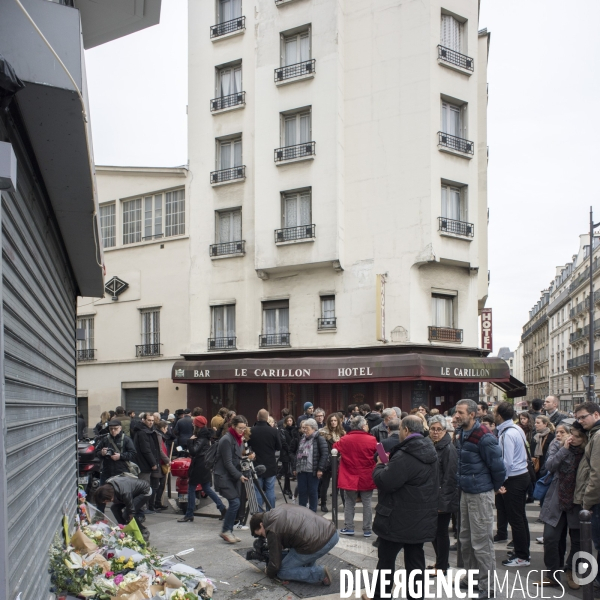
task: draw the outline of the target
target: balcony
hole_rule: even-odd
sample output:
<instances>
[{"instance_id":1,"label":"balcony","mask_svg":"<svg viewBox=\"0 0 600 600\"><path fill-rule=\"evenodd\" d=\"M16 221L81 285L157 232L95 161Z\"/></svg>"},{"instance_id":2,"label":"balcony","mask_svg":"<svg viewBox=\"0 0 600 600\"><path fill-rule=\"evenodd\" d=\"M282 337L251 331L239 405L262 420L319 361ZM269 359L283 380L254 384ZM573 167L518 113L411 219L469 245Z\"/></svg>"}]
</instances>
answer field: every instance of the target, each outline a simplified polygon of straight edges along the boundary
<instances>
[{"instance_id":1,"label":"balcony","mask_svg":"<svg viewBox=\"0 0 600 600\"><path fill-rule=\"evenodd\" d=\"M263 334L259 335L259 348L274 347L290 347L290 333L281 333L279 334Z\"/></svg>"},{"instance_id":2,"label":"balcony","mask_svg":"<svg viewBox=\"0 0 600 600\"><path fill-rule=\"evenodd\" d=\"M575 344L580 341L587 342L589 338L589 325L587 325L582 328L577 329L576 331L570 334L569 341L571 345ZM596 336L600 330L600 319L597 319L594 323L594 332Z\"/></svg>"},{"instance_id":3,"label":"balcony","mask_svg":"<svg viewBox=\"0 0 600 600\"><path fill-rule=\"evenodd\" d=\"M288 83L292 83L300 79L305 79L314 77L316 70L316 59L312 59L307 61L281 67L274 70L274 80L276 84L281 85Z\"/></svg>"},{"instance_id":4,"label":"balcony","mask_svg":"<svg viewBox=\"0 0 600 600\"><path fill-rule=\"evenodd\" d=\"M212 186L217 185L237 182L245 179L245 166L239 166L235 167L211 172L210 179Z\"/></svg>"},{"instance_id":5,"label":"balcony","mask_svg":"<svg viewBox=\"0 0 600 600\"><path fill-rule=\"evenodd\" d=\"M230 36L235 34L242 33L245 29L245 15L210 27L210 37L213 39L225 36Z\"/></svg>"},{"instance_id":6,"label":"balcony","mask_svg":"<svg viewBox=\"0 0 600 600\"><path fill-rule=\"evenodd\" d=\"M305 225L275 230L275 243L281 244L279 243L291 242L301 240L306 240L315 238L315 231L316 227L314 223L313 224Z\"/></svg>"},{"instance_id":7,"label":"balcony","mask_svg":"<svg viewBox=\"0 0 600 600\"><path fill-rule=\"evenodd\" d=\"M441 151L444 151L459 155L474 155L474 142L440 131L438 133L438 146Z\"/></svg>"},{"instance_id":8,"label":"balcony","mask_svg":"<svg viewBox=\"0 0 600 600\"><path fill-rule=\"evenodd\" d=\"M84 362L97 360L95 358L95 349L77 349L77 362Z\"/></svg>"},{"instance_id":9,"label":"balcony","mask_svg":"<svg viewBox=\"0 0 600 600\"><path fill-rule=\"evenodd\" d=\"M238 241L215 244L209 247L209 253L211 257L227 256L234 255L245 255L245 241L243 240Z\"/></svg>"},{"instance_id":10,"label":"balcony","mask_svg":"<svg viewBox=\"0 0 600 600\"><path fill-rule=\"evenodd\" d=\"M336 321L337 321L336 317L332 317L334 318L318 318L318 330L327 330L336 329L337 326Z\"/></svg>"},{"instance_id":11,"label":"balcony","mask_svg":"<svg viewBox=\"0 0 600 600\"><path fill-rule=\"evenodd\" d=\"M232 109L237 107L242 108L245 106L245 92L240 92L233 94L219 97L219 98L212 99L210 104L211 108L211 112L215 112L224 111L228 109Z\"/></svg>"},{"instance_id":12,"label":"balcony","mask_svg":"<svg viewBox=\"0 0 600 600\"><path fill-rule=\"evenodd\" d=\"M455 220L444 217L438 217L439 225L439 231L450 234L466 237L474 237L474 224Z\"/></svg>"},{"instance_id":13,"label":"balcony","mask_svg":"<svg viewBox=\"0 0 600 600\"><path fill-rule=\"evenodd\" d=\"M161 352L161 348L162 344L158 343L154 343L150 344L136 345L136 357L138 358L143 357L162 356Z\"/></svg>"},{"instance_id":14,"label":"balcony","mask_svg":"<svg viewBox=\"0 0 600 600\"><path fill-rule=\"evenodd\" d=\"M219 337L217 338L208 338L208 350L235 350L237 337Z\"/></svg>"},{"instance_id":15,"label":"balcony","mask_svg":"<svg viewBox=\"0 0 600 600\"><path fill-rule=\"evenodd\" d=\"M443 327L429 326L429 341L436 341L458 343L462 343L463 339L463 330L459 329Z\"/></svg>"},{"instance_id":16,"label":"balcony","mask_svg":"<svg viewBox=\"0 0 600 600\"><path fill-rule=\"evenodd\" d=\"M442 63L445 65L470 75L474 70L474 59L449 48L439 45L438 46L438 62Z\"/></svg>"},{"instance_id":17,"label":"balcony","mask_svg":"<svg viewBox=\"0 0 600 600\"><path fill-rule=\"evenodd\" d=\"M279 148L274 150L274 159L275 163L280 164L287 162L312 159L315 155L315 149L316 143L312 141L301 144Z\"/></svg>"},{"instance_id":18,"label":"balcony","mask_svg":"<svg viewBox=\"0 0 600 600\"><path fill-rule=\"evenodd\" d=\"M579 368L587 368L589 363L589 353L573 358L567 360L567 370L573 370ZM594 363L600 362L600 350L596 350L594 353Z\"/></svg>"}]
</instances>

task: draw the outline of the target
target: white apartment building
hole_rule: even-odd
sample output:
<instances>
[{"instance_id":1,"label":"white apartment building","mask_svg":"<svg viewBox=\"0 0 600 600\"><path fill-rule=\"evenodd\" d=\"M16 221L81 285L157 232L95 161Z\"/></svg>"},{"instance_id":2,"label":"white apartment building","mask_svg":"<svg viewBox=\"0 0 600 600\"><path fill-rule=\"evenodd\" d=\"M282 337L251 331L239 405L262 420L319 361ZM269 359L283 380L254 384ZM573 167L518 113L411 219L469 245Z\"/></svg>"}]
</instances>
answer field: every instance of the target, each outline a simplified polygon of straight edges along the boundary
<instances>
[{"instance_id":1,"label":"white apartment building","mask_svg":"<svg viewBox=\"0 0 600 600\"><path fill-rule=\"evenodd\" d=\"M187 199L187 168L153 168L96 166L96 174L98 191L100 232L104 249L105 275L104 298L79 298L77 309L78 404L91 428L95 425L102 411L113 410L119 405L136 412L168 408L172 410L186 406L186 386L172 383L171 366L189 344L189 284L192 265L189 234L189 203Z\"/></svg>"},{"instance_id":2,"label":"white apartment building","mask_svg":"<svg viewBox=\"0 0 600 600\"><path fill-rule=\"evenodd\" d=\"M217 0L189 3L189 210L191 267L189 284L190 346L173 368L173 382L187 384L188 406L203 405L209 414L224 404L252 417L265 404L274 414L287 405L299 415L306 399L331 410L356 402L382 401L408 409L423 403L448 409L461 397L478 398L480 381L493 381L510 387L508 364L480 350L478 311L485 306L488 292L487 221L487 63L490 35L477 29L479 4L476 0L373 1L261 0Z\"/></svg>"}]
</instances>

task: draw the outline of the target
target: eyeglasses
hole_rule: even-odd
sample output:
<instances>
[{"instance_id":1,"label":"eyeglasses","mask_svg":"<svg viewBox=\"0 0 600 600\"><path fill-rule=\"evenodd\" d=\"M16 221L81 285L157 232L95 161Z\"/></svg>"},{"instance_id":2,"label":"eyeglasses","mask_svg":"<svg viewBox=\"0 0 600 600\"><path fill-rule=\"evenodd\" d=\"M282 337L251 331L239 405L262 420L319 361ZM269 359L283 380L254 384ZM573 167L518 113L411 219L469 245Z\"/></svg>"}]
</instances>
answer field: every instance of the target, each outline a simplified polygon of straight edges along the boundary
<instances>
[{"instance_id":1,"label":"eyeglasses","mask_svg":"<svg viewBox=\"0 0 600 600\"><path fill-rule=\"evenodd\" d=\"M581 422L583 421L588 417L592 415L588 413L588 414L577 417L576 416L576 421Z\"/></svg>"},{"instance_id":2,"label":"eyeglasses","mask_svg":"<svg viewBox=\"0 0 600 600\"><path fill-rule=\"evenodd\" d=\"M430 432L436 433L440 433L444 431L444 429L440 428L430 428Z\"/></svg>"}]
</instances>

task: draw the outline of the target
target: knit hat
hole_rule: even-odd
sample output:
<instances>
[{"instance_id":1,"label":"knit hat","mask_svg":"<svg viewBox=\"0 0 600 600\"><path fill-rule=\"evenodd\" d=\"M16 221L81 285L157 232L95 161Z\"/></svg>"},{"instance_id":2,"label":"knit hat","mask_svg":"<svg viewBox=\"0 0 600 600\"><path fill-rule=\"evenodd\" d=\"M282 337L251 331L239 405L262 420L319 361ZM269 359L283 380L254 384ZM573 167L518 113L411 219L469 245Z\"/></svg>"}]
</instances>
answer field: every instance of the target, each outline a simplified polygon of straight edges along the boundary
<instances>
[{"instance_id":1,"label":"knit hat","mask_svg":"<svg viewBox=\"0 0 600 600\"><path fill-rule=\"evenodd\" d=\"M174 421L175 419L175 415L173 414L169 414L167 418L168 421Z\"/></svg>"},{"instance_id":2,"label":"knit hat","mask_svg":"<svg viewBox=\"0 0 600 600\"><path fill-rule=\"evenodd\" d=\"M306 402L304 405L304 410L305 412L308 408L313 407L313 403L309 402Z\"/></svg>"},{"instance_id":3,"label":"knit hat","mask_svg":"<svg viewBox=\"0 0 600 600\"><path fill-rule=\"evenodd\" d=\"M193 419L193 423L195 427L201 428L205 427L207 424L207 419L202 416L198 416Z\"/></svg>"}]
</instances>

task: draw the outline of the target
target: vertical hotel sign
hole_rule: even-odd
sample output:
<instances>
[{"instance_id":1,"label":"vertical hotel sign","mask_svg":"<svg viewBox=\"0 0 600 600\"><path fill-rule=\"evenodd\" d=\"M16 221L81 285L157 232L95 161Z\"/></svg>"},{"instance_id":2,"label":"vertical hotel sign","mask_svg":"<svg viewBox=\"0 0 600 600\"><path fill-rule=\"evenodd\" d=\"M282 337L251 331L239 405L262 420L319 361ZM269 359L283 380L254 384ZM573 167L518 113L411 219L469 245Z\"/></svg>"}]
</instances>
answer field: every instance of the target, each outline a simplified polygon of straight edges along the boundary
<instances>
[{"instance_id":1,"label":"vertical hotel sign","mask_svg":"<svg viewBox=\"0 0 600 600\"><path fill-rule=\"evenodd\" d=\"M487 351L492 352L492 309L488 308L481 311L481 348Z\"/></svg>"},{"instance_id":2,"label":"vertical hotel sign","mask_svg":"<svg viewBox=\"0 0 600 600\"><path fill-rule=\"evenodd\" d=\"M385 274L377 274L376 277L376 340L386 342L385 333Z\"/></svg>"}]
</instances>

